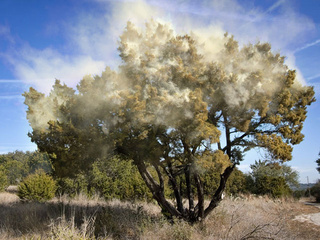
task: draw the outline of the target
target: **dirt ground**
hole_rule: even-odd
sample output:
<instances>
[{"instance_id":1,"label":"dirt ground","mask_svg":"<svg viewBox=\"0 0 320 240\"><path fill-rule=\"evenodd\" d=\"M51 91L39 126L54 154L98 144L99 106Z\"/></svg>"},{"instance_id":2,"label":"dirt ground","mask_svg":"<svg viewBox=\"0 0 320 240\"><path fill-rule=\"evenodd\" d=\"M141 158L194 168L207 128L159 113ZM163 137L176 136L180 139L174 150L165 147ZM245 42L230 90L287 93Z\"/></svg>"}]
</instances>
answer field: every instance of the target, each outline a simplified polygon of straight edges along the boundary
<instances>
[{"instance_id":1,"label":"dirt ground","mask_svg":"<svg viewBox=\"0 0 320 240\"><path fill-rule=\"evenodd\" d=\"M306 213L299 215L298 215L293 219L302 222L311 223L315 225L320 226L320 203L316 203L311 201L304 201L306 202L302 202L307 206L315 207L319 210L315 210L318 212L310 213ZM314 209L315 208L312 208L312 212Z\"/></svg>"}]
</instances>

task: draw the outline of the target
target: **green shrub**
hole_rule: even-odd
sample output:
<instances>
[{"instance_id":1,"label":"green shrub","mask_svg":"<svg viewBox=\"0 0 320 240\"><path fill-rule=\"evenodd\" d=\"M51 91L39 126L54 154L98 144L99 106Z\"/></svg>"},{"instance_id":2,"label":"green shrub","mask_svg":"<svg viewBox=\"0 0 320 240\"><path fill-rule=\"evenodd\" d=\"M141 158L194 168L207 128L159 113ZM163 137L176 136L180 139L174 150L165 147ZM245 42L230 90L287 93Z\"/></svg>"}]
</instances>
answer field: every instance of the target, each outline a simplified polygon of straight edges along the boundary
<instances>
[{"instance_id":1,"label":"green shrub","mask_svg":"<svg viewBox=\"0 0 320 240\"><path fill-rule=\"evenodd\" d=\"M238 169L236 167L230 176L226 184L226 188L225 190L227 194L237 195L237 194L246 192L247 182L247 178L245 174L241 171ZM219 177L219 182L220 180L220 175Z\"/></svg>"},{"instance_id":2,"label":"green shrub","mask_svg":"<svg viewBox=\"0 0 320 240\"><path fill-rule=\"evenodd\" d=\"M317 202L320 202L320 179L310 190L311 195L315 197Z\"/></svg>"},{"instance_id":3,"label":"green shrub","mask_svg":"<svg viewBox=\"0 0 320 240\"><path fill-rule=\"evenodd\" d=\"M52 177L48 175L43 171L37 171L37 172L26 177L20 184L18 190L18 195L22 200L26 200L42 202L52 199L55 195L56 190L57 188L56 183L52 178Z\"/></svg>"},{"instance_id":4,"label":"green shrub","mask_svg":"<svg viewBox=\"0 0 320 240\"><path fill-rule=\"evenodd\" d=\"M144 182L141 177L136 166L129 160L123 159L119 156L115 156L109 159L97 160L93 165L92 174L91 172L92 178L91 187L98 191L106 199L118 198L119 199L124 200L143 199L150 200L152 196L149 190Z\"/></svg>"},{"instance_id":5,"label":"green shrub","mask_svg":"<svg viewBox=\"0 0 320 240\"><path fill-rule=\"evenodd\" d=\"M8 185L8 181L6 173L4 167L0 166L0 192L4 191L5 189Z\"/></svg>"},{"instance_id":6,"label":"green shrub","mask_svg":"<svg viewBox=\"0 0 320 240\"><path fill-rule=\"evenodd\" d=\"M284 178L282 177L262 176L257 179L255 184L256 190L256 194L264 195L265 194L271 195L272 197L277 198L283 196L287 196L291 194L291 191Z\"/></svg>"},{"instance_id":7,"label":"green shrub","mask_svg":"<svg viewBox=\"0 0 320 240\"><path fill-rule=\"evenodd\" d=\"M292 192L292 196L296 199L299 199L305 196L306 196L306 190L296 190Z\"/></svg>"},{"instance_id":8,"label":"green shrub","mask_svg":"<svg viewBox=\"0 0 320 240\"><path fill-rule=\"evenodd\" d=\"M56 181L58 185L57 194L61 195L65 195L65 194L72 198L81 193L81 194L85 194L87 196L92 196L95 190L95 189L91 187L90 182L90 178L87 174L83 174L79 173L73 178L63 177L65 178L60 178Z\"/></svg>"}]
</instances>

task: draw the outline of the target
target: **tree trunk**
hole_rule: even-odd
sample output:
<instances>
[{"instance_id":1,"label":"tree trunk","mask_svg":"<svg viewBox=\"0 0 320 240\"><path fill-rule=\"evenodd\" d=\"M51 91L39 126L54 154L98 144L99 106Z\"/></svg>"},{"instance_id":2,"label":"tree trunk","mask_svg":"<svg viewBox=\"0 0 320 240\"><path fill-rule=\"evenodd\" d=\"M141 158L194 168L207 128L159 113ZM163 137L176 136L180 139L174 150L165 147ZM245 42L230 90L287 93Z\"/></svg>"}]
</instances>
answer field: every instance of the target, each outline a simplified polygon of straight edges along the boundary
<instances>
[{"instance_id":1,"label":"tree trunk","mask_svg":"<svg viewBox=\"0 0 320 240\"><path fill-rule=\"evenodd\" d=\"M187 166L185 170L185 177L186 181L187 193L189 204L189 214L190 218L193 218L194 216L194 202L192 186L191 181L190 166Z\"/></svg>"},{"instance_id":2,"label":"tree trunk","mask_svg":"<svg viewBox=\"0 0 320 240\"><path fill-rule=\"evenodd\" d=\"M196 183L198 196L198 203L195 209L196 221L201 221L204 217L204 194L203 185L198 174L196 174L198 173L194 174L194 178Z\"/></svg>"},{"instance_id":3,"label":"tree trunk","mask_svg":"<svg viewBox=\"0 0 320 240\"><path fill-rule=\"evenodd\" d=\"M143 161L135 159L135 164L137 165L138 169L139 172L146 184L149 189L153 195L154 198L157 202L161 208L163 212L166 217L170 218L174 217L183 218L183 214L176 209L171 203L167 201L164 195L164 192L160 185L157 183L147 169Z\"/></svg>"},{"instance_id":4,"label":"tree trunk","mask_svg":"<svg viewBox=\"0 0 320 240\"><path fill-rule=\"evenodd\" d=\"M233 164L233 165L226 168L223 174L221 174L220 179L220 184L211 201L208 207L205 209L204 214L204 218L206 218L207 217L209 213L211 213L214 208L216 208L222 199L222 195L224 190L225 190L226 184L227 181L233 171L235 167L235 164Z\"/></svg>"},{"instance_id":5,"label":"tree trunk","mask_svg":"<svg viewBox=\"0 0 320 240\"><path fill-rule=\"evenodd\" d=\"M170 161L171 160L167 160L168 164L168 169L164 166L162 165L163 170L167 175L169 178L170 183L172 186L177 204L177 208L179 212L181 212L184 216L185 214L185 210L183 206L181 193L179 188L176 180L173 173L172 165Z\"/></svg>"}]
</instances>

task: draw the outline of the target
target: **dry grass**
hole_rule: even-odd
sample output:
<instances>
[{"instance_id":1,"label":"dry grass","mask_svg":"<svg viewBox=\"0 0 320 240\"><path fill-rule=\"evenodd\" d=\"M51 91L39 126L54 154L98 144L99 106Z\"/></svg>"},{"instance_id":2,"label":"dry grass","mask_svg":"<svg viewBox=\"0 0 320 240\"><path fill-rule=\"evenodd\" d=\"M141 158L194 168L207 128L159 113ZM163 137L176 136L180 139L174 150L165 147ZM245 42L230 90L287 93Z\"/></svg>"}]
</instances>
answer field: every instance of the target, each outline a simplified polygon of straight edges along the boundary
<instances>
[{"instance_id":1,"label":"dry grass","mask_svg":"<svg viewBox=\"0 0 320 240\"><path fill-rule=\"evenodd\" d=\"M310 240L315 239L319 239L320 230L312 224L304 223L293 221L294 217L302 212L306 214L310 213L319 212L319 209L305 205L291 199L274 200L267 197L262 198L249 196L235 199L225 199L217 209L203 222L190 227L189 225L180 222L173 226L167 223L161 225L157 224L155 229L153 229L149 232L145 232L141 239L154 239L154 233L157 232L157 239L195 239L230 240L235 239L239 240L252 239L306 239Z\"/></svg>"},{"instance_id":2,"label":"dry grass","mask_svg":"<svg viewBox=\"0 0 320 240\"><path fill-rule=\"evenodd\" d=\"M81 195L73 199L63 197L44 203L21 203L14 194L0 193L0 239L120 239L173 239L177 240L194 239L231 239L291 239L319 239L320 230L315 225L308 223L303 223L293 220L296 215L319 212L319 209L288 199L279 200L275 201L266 197L262 198L247 196L234 199L228 198L223 201L205 221L192 226L176 219L174 224L170 224L162 217L158 207L150 203L133 203L114 200L106 202L96 197L89 199Z\"/></svg>"},{"instance_id":3,"label":"dry grass","mask_svg":"<svg viewBox=\"0 0 320 240\"><path fill-rule=\"evenodd\" d=\"M3 205L10 205L18 203L20 201L18 196L15 194L7 192L1 192L0 195L0 204Z\"/></svg>"}]
</instances>

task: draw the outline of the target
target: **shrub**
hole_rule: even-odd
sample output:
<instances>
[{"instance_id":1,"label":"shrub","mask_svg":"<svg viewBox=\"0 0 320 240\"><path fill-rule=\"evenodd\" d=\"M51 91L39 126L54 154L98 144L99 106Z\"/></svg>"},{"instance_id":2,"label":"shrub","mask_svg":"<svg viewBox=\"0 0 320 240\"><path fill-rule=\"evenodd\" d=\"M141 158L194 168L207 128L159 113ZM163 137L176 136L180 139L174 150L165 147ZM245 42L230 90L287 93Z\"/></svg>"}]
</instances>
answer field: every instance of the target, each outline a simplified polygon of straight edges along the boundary
<instances>
[{"instance_id":1,"label":"shrub","mask_svg":"<svg viewBox=\"0 0 320 240\"><path fill-rule=\"evenodd\" d=\"M90 185L90 181L89 183L90 178L87 174L83 174L79 173L73 178L63 177L65 178L60 178L56 181L58 185L57 194L62 195L66 194L67 195L72 198L76 196L77 195L84 194L87 196L92 196L94 192L94 190Z\"/></svg>"},{"instance_id":2,"label":"shrub","mask_svg":"<svg viewBox=\"0 0 320 240\"><path fill-rule=\"evenodd\" d=\"M105 199L109 199L116 198L123 200L142 199L150 200L152 195L147 187L143 181L140 175L136 166L129 160L123 159L119 156L115 156L106 160L97 161L93 164L92 177L92 188L101 193L101 194Z\"/></svg>"},{"instance_id":3,"label":"shrub","mask_svg":"<svg viewBox=\"0 0 320 240\"><path fill-rule=\"evenodd\" d=\"M256 194L265 195L263 194L268 194L275 198L283 196L290 195L291 191L284 178L282 177L260 176L256 181L256 186L255 184L256 190Z\"/></svg>"},{"instance_id":4,"label":"shrub","mask_svg":"<svg viewBox=\"0 0 320 240\"><path fill-rule=\"evenodd\" d=\"M307 190L296 190L292 192L292 196L296 199L299 199L307 195Z\"/></svg>"},{"instance_id":5,"label":"shrub","mask_svg":"<svg viewBox=\"0 0 320 240\"><path fill-rule=\"evenodd\" d=\"M20 183L18 190L18 195L22 200L26 200L42 202L52 199L55 195L56 190L57 188L56 183L52 178L51 176L47 175L44 171L40 170L35 173L28 176Z\"/></svg>"},{"instance_id":6,"label":"shrub","mask_svg":"<svg viewBox=\"0 0 320 240\"><path fill-rule=\"evenodd\" d=\"M7 176L5 172L5 170L1 165L0 167L0 192L4 191L4 190L8 185L8 181Z\"/></svg>"},{"instance_id":7,"label":"shrub","mask_svg":"<svg viewBox=\"0 0 320 240\"><path fill-rule=\"evenodd\" d=\"M310 190L311 195L315 197L317 202L320 202L320 180L318 180L318 181Z\"/></svg>"},{"instance_id":8,"label":"shrub","mask_svg":"<svg viewBox=\"0 0 320 240\"><path fill-rule=\"evenodd\" d=\"M111 199L115 198L123 200L151 200L152 196L149 190L139 174L137 167L133 164L132 160L122 159L121 156L114 156L106 159L98 159L92 164L92 169L88 169L88 171L76 174L72 177L63 177L57 179L57 186L58 184L57 194L61 195L65 194L72 198L80 194L84 194L89 197L93 196L97 192L106 199Z\"/></svg>"}]
</instances>

